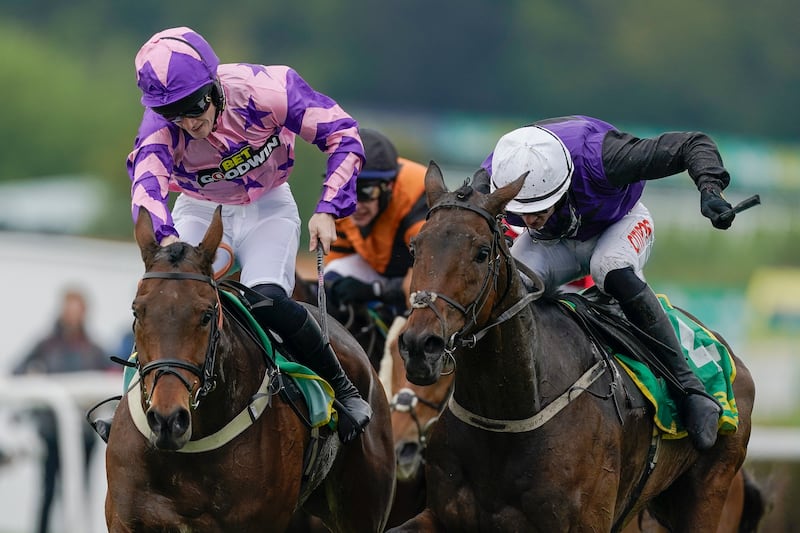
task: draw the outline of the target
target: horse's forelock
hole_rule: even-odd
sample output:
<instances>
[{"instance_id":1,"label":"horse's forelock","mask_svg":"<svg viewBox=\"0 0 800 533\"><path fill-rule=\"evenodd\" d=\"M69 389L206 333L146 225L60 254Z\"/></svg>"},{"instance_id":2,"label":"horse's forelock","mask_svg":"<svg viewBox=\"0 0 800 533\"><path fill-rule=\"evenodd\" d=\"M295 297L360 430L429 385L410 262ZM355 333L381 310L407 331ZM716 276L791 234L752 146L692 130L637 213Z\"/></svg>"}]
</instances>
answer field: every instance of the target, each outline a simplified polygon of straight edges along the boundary
<instances>
[{"instance_id":1,"label":"horse's forelock","mask_svg":"<svg viewBox=\"0 0 800 533\"><path fill-rule=\"evenodd\" d=\"M169 267L176 268L186 263L191 263L200 273L208 274L211 269L211 265L206 265L201 256L198 255L195 248L189 244L184 242L176 242L161 248L156 254L154 258L154 263L163 261L168 263Z\"/></svg>"}]
</instances>

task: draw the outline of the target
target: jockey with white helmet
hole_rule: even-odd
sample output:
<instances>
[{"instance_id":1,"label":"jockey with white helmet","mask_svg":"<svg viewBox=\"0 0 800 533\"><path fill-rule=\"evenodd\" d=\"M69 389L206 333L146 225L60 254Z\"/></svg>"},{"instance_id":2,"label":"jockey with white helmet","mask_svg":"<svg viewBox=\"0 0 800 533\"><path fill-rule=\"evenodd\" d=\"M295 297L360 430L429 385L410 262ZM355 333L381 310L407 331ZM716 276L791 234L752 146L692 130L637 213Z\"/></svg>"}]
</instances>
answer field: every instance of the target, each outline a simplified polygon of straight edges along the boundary
<instances>
[{"instance_id":1,"label":"jockey with white helmet","mask_svg":"<svg viewBox=\"0 0 800 533\"><path fill-rule=\"evenodd\" d=\"M298 361L316 371L331 384L336 394L340 438L346 442L358 436L371 418L371 409L345 374L330 345L325 340L316 321L305 308L290 298L294 286L296 259L301 223L297 206L288 183L295 159L294 150L297 136L328 154L325 178L320 199L308 223L311 252L319 245L326 254L336 236L335 219L351 215L356 205L356 179L365 158L357 122L331 98L314 90L292 68L241 63L222 64L207 41L191 28L179 27L158 32L146 41L135 57L137 82L145 110L127 166L132 183L132 213L135 220L141 207L148 209L158 239L163 247L178 240L197 246L203 236L219 203L225 223L223 241L232 248L241 266L241 282L253 289L267 305L254 305L253 312L262 324L278 333ZM170 191L179 193L171 211L168 200ZM219 253L214 267L219 269L228 259Z\"/></svg>"},{"instance_id":2,"label":"jockey with white helmet","mask_svg":"<svg viewBox=\"0 0 800 533\"><path fill-rule=\"evenodd\" d=\"M512 255L539 275L550 290L589 274L601 291L615 298L628 319L663 345L662 358L682 385L678 402L684 423L695 447L704 451L715 444L721 409L717 402L705 393L704 386L688 366L680 344L667 316L643 275L654 237L652 216L640 200L646 180L657 179L687 171L701 193L701 211L718 229L727 229L733 221L731 206L720 194L730 180L714 142L706 134L695 132L672 132L645 139L621 132L606 122L586 116L568 116L540 121L505 134L482 165L491 175L490 190L503 187L525 175L524 185L516 197L506 206L508 223L528 229L514 241Z\"/></svg>"}]
</instances>

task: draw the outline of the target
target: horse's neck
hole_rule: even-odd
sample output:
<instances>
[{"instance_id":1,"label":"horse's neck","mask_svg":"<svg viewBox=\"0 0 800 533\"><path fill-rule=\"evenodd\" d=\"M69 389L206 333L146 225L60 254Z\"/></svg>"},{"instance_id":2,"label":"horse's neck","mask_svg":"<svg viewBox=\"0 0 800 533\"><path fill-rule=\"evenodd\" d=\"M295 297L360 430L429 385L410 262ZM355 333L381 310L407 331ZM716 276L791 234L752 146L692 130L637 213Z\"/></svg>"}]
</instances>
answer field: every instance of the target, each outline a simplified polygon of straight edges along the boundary
<instances>
[{"instance_id":1,"label":"horse's neck","mask_svg":"<svg viewBox=\"0 0 800 533\"><path fill-rule=\"evenodd\" d=\"M230 325L223 328L217 350L215 370L216 386L201 403L193 425L199 432L195 435L199 438L217 431L243 410L257 390L264 376L265 365L259 361L260 353L251 340L246 337L239 327Z\"/></svg>"},{"instance_id":2,"label":"horse's neck","mask_svg":"<svg viewBox=\"0 0 800 533\"><path fill-rule=\"evenodd\" d=\"M464 407L482 416L490 418L519 419L531 416L539 406L538 395L538 372L537 368L538 328L533 310L528 306L508 320L493 328L472 348L460 348L461 352L456 354L457 362L456 381L454 393L456 401Z\"/></svg>"}]
</instances>

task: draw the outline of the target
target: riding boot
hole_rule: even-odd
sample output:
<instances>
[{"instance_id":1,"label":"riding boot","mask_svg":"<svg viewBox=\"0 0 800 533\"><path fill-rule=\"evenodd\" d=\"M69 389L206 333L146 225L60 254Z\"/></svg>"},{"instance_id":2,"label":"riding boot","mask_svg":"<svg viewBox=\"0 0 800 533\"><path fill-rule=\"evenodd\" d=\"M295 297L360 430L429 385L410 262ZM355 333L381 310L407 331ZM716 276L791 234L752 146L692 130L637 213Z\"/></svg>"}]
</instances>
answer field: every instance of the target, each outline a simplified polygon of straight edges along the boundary
<instances>
[{"instance_id":1,"label":"riding boot","mask_svg":"<svg viewBox=\"0 0 800 533\"><path fill-rule=\"evenodd\" d=\"M345 373L330 344L323 340L321 329L315 318L309 313L303 325L293 334L289 335L284 339L289 349L301 363L315 371L333 387L336 396L335 404L338 414L338 433L343 443L351 441L363 432L372 415L372 408L361 396L359 392Z\"/></svg>"},{"instance_id":2,"label":"riding boot","mask_svg":"<svg viewBox=\"0 0 800 533\"><path fill-rule=\"evenodd\" d=\"M661 359L684 389L677 399L678 407L690 438L696 449L703 451L712 447L716 441L721 408L717 401L706 393L704 385L689 367L674 329L666 313L650 287L645 285L643 289L630 299L619 304L630 321L659 342Z\"/></svg>"}]
</instances>

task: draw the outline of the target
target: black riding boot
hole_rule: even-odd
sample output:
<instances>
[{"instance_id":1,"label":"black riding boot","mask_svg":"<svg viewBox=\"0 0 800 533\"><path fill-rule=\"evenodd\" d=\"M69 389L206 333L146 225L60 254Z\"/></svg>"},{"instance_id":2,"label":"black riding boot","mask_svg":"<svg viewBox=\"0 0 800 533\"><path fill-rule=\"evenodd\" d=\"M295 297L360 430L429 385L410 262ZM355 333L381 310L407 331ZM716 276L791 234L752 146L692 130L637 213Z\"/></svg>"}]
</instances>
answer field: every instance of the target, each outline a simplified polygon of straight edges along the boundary
<instances>
[{"instance_id":1,"label":"black riding boot","mask_svg":"<svg viewBox=\"0 0 800 533\"><path fill-rule=\"evenodd\" d=\"M716 442L721 406L706 393L703 384L688 365L677 337L669 319L651 288L646 284L635 296L619 304L629 320L662 344L661 355L662 361L666 364L685 390L685 395L677 398L678 407L690 438L696 449L703 451L712 447Z\"/></svg>"},{"instance_id":2,"label":"black riding boot","mask_svg":"<svg viewBox=\"0 0 800 533\"><path fill-rule=\"evenodd\" d=\"M306 320L299 330L284 339L288 347L302 365L307 366L316 372L332 386L336 399L335 403L338 414L338 431L340 439L344 443L351 441L363 432L372 415L372 408L361 396L359 392L345 373L330 344L323 341L322 333L319 325L314 317L308 312Z\"/></svg>"}]
</instances>

